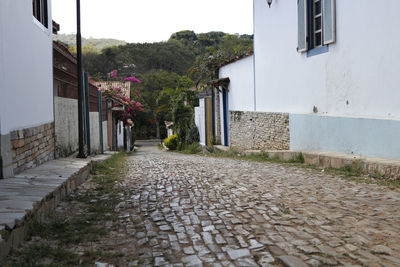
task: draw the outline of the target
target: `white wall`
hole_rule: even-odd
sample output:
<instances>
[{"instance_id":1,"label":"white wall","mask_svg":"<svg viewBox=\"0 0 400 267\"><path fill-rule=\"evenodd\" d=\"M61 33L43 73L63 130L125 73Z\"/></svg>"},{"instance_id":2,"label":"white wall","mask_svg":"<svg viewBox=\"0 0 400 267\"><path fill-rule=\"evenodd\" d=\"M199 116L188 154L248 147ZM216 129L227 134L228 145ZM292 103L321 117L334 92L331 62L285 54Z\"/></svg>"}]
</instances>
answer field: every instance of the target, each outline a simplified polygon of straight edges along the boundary
<instances>
[{"instance_id":1,"label":"white wall","mask_svg":"<svg viewBox=\"0 0 400 267\"><path fill-rule=\"evenodd\" d=\"M104 121L102 122L103 126L103 151L107 151L109 150L108 141L108 121Z\"/></svg>"},{"instance_id":2,"label":"white wall","mask_svg":"<svg viewBox=\"0 0 400 267\"><path fill-rule=\"evenodd\" d=\"M117 147L120 148L118 149L123 148L124 144L123 139L124 133L124 129L123 122L121 121L119 121L117 125Z\"/></svg>"},{"instance_id":3,"label":"white wall","mask_svg":"<svg viewBox=\"0 0 400 267\"><path fill-rule=\"evenodd\" d=\"M54 121L53 110L52 43L52 31L51 0L49 0L49 29L45 29L39 22L35 23L35 20L32 14L32 1L0 0L0 88L1 92L0 105L1 134L7 134L12 130L39 125Z\"/></svg>"},{"instance_id":4,"label":"white wall","mask_svg":"<svg viewBox=\"0 0 400 267\"><path fill-rule=\"evenodd\" d=\"M100 134L99 117L99 113L97 112L91 112L89 113L90 125L90 133L91 153L93 154L97 154L101 152L100 139Z\"/></svg>"},{"instance_id":5,"label":"white wall","mask_svg":"<svg viewBox=\"0 0 400 267\"><path fill-rule=\"evenodd\" d=\"M254 111L254 73L253 56L250 56L220 68L219 73L219 78L230 78L228 99L229 105L229 110Z\"/></svg>"},{"instance_id":6,"label":"white wall","mask_svg":"<svg viewBox=\"0 0 400 267\"><path fill-rule=\"evenodd\" d=\"M55 113L55 147L56 157L65 157L79 150L78 120L78 101L74 99L59 97L54 97ZM91 154L101 153L100 138L99 112L89 112L90 122L90 130ZM107 141L107 120L103 124L103 140L104 150L108 150Z\"/></svg>"},{"instance_id":7,"label":"white wall","mask_svg":"<svg viewBox=\"0 0 400 267\"><path fill-rule=\"evenodd\" d=\"M254 0L255 18L255 35L256 103L257 111L300 113L312 113L314 105L318 108L319 114L327 114L333 116L372 117L377 118L400 119L400 77L399 73L400 51L400 17L397 13L400 9L400 1L396 0L377 1L373 0L336 0L337 42L329 46L329 52L311 57L297 52L297 1L273 1L270 9L264 0ZM231 105L232 109L245 110L244 108L238 108ZM234 106L238 102L232 101Z\"/></svg>"},{"instance_id":8,"label":"white wall","mask_svg":"<svg viewBox=\"0 0 400 267\"><path fill-rule=\"evenodd\" d=\"M74 99L65 98L61 97L54 97L55 113L55 149L56 157L65 157L73 153L78 150L79 146L78 121L78 101Z\"/></svg>"},{"instance_id":9,"label":"white wall","mask_svg":"<svg viewBox=\"0 0 400 267\"><path fill-rule=\"evenodd\" d=\"M199 143L204 146L206 145L205 120L205 103L204 99L199 99L199 107L195 107L195 123L199 131L200 142Z\"/></svg>"}]
</instances>

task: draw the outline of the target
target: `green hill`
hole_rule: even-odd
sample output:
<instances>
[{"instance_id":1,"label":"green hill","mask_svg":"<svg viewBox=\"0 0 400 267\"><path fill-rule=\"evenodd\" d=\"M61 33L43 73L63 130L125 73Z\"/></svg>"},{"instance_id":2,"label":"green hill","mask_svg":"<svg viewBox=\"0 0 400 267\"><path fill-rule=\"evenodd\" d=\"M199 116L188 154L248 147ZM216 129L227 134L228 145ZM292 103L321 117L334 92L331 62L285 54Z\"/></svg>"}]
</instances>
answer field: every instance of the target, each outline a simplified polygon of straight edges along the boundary
<instances>
[{"instance_id":1,"label":"green hill","mask_svg":"<svg viewBox=\"0 0 400 267\"><path fill-rule=\"evenodd\" d=\"M125 45L108 47L104 49L99 53L87 47L83 47L84 63L85 69L94 77L105 79L107 74L112 70L118 70L119 74L123 75L136 74L143 74L154 71L161 70L181 75L187 74L200 58L211 55L218 55L222 52L234 55L238 54L242 54L253 49L253 35L228 34L223 32L196 33L192 31L181 31L171 35L170 39L166 42L144 43L129 43Z\"/></svg>"},{"instance_id":2,"label":"green hill","mask_svg":"<svg viewBox=\"0 0 400 267\"><path fill-rule=\"evenodd\" d=\"M82 46L87 48L85 49L92 48L88 50L93 50L99 52L105 48L127 44L127 42L119 40L114 39L100 38L102 39L90 38L82 38ZM54 36L53 40L54 39L55 41L59 41L69 46L70 47L75 47L76 45L76 35L74 34L59 34Z\"/></svg>"}]
</instances>

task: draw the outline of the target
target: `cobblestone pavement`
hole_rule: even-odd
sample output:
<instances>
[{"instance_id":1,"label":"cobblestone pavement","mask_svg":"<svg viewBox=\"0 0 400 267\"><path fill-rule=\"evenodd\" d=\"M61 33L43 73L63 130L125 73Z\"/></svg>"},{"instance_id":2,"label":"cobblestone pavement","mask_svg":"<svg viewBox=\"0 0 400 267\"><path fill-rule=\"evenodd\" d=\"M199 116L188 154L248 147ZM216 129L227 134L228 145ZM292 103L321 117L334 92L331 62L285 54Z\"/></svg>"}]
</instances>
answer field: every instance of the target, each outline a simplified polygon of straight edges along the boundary
<instances>
[{"instance_id":1,"label":"cobblestone pavement","mask_svg":"<svg viewBox=\"0 0 400 267\"><path fill-rule=\"evenodd\" d=\"M172 264L176 266L283 266L323 266L330 265L363 266L400 266L400 191L376 185L359 184L313 170L272 163L263 163L162 152L156 147L143 146L136 155L129 159L125 185L129 190L129 197L121 210L125 213L125 233L132 236L131 241L139 257L156 266ZM133 226L139 223L143 228Z\"/></svg>"}]
</instances>

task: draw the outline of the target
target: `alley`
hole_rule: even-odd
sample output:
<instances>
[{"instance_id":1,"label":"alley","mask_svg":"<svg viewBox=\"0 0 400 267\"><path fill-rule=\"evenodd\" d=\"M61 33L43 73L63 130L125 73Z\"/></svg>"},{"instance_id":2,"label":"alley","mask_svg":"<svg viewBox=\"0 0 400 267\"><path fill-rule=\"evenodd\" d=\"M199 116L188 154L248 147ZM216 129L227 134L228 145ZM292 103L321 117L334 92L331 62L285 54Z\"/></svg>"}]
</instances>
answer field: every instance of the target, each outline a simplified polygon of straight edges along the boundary
<instances>
[{"instance_id":1,"label":"alley","mask_svg":"<svg viewBox=\"0 0 400 267\"><path fill-rule=\"evenodd\" d=\"M146 228L135 233L137 248L142 257L153 257L155 266L165 263L182 263L192 266L196 265L227 266L231 264L242 266L285 264L292 266L315 265L341 265L400 266L400 192L376 185L358 184L312 170L271 163L261 163L161 152L156 146L142 146L138 153L129 159L126 182L131 191L131 207L127 208L131 220L141 220Z\"/></svg>"}]
</instances>

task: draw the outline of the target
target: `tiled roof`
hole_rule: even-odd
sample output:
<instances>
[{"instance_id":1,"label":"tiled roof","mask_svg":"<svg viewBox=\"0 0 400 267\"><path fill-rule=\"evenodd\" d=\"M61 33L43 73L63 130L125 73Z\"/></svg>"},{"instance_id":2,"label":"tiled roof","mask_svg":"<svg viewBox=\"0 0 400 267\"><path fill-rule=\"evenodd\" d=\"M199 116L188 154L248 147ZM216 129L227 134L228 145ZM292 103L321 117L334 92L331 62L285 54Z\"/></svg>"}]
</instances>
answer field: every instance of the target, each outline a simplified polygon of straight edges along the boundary
<instances>
[{"instance_id":1,"label":"tiled roof","mask_svg":"<svg viewBox=\"0 0 400 267\"><path fill-rule=\"evenodd\" d=\"M99 89L103 91L107 89L114 88L120 88L124 95L125 96L129 98L130 96L130 88L131 82L127 81L123 82L117 81L108 81L104 82L94 82L94 85L98 87Z\"/></svg>"}]
</instances>

